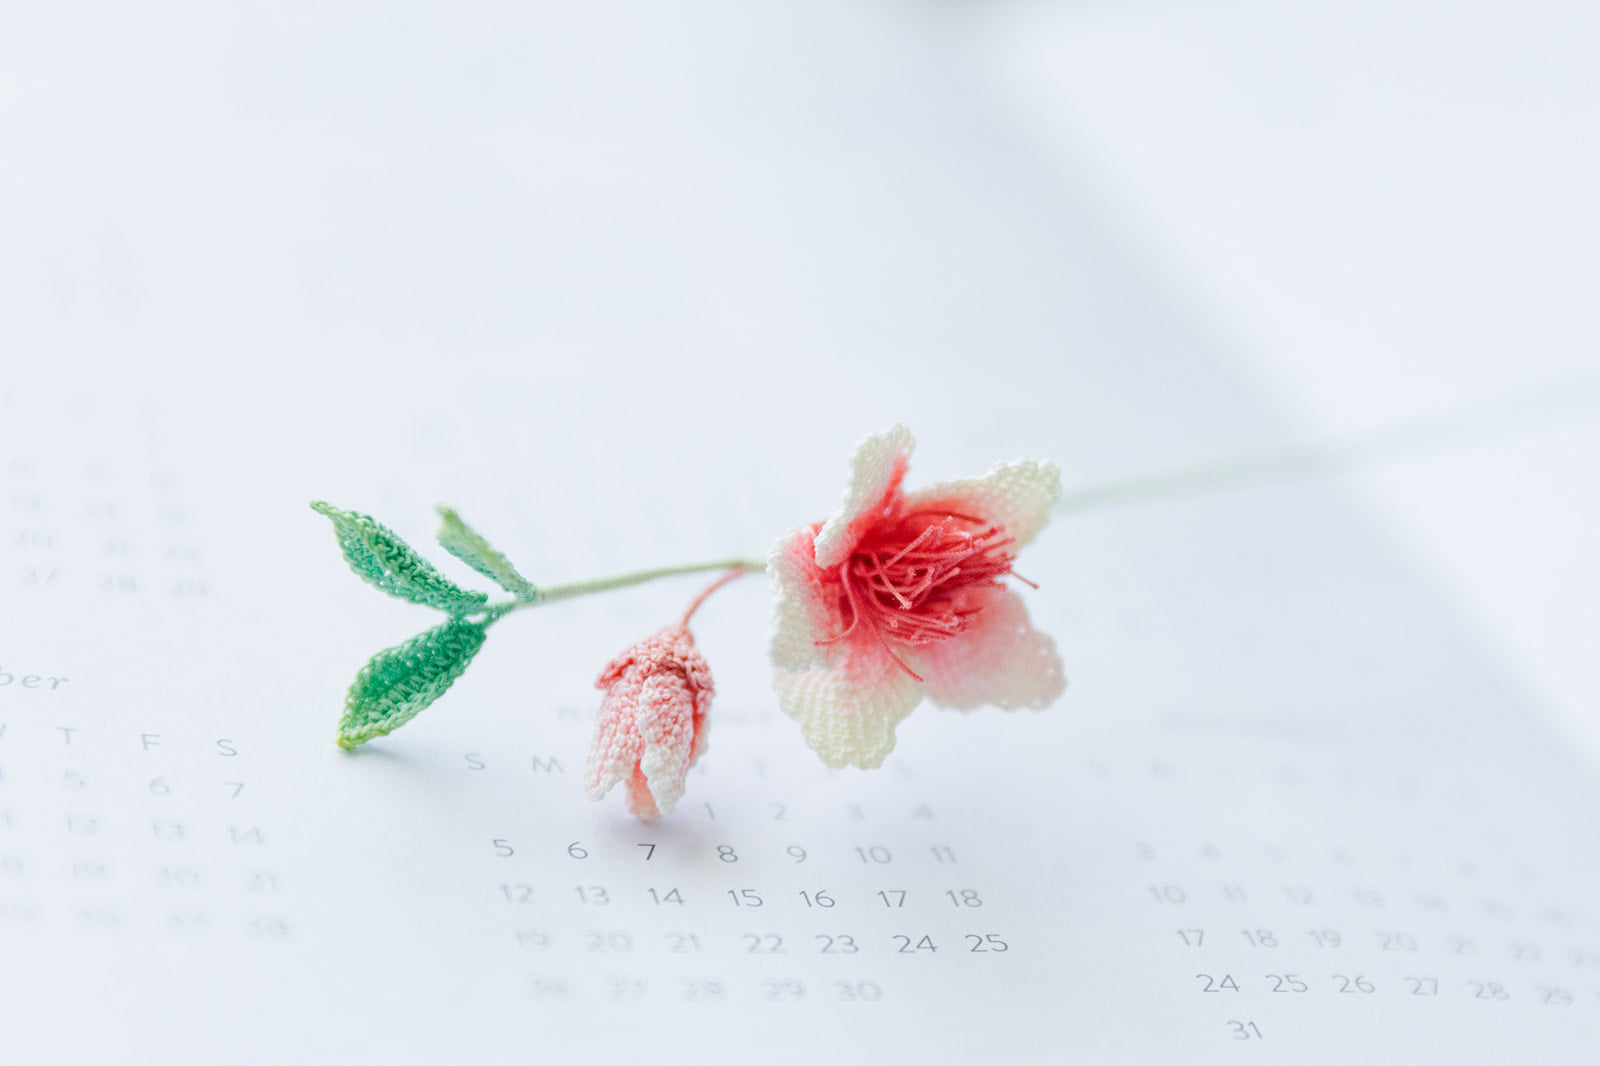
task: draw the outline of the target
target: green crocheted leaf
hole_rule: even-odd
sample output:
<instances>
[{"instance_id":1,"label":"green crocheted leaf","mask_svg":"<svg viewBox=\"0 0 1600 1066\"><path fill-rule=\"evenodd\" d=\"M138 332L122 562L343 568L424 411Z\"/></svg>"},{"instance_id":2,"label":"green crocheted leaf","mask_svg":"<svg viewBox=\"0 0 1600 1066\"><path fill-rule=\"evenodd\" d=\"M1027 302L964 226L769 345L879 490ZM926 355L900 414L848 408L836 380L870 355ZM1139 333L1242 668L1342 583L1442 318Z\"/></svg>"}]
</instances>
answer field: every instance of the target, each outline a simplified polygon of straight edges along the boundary
<instances>
[{"instance_id":1,"label":"green crocheted leaf","mask_svg":"<svg viewBox=\"0 0 1600 1066\"><path fill-rule=\"evenodd\" d=\"M340 747L348 750L375 737L385 735L405 724L447 691L451 684L460 676L483 643L487 632L482 625L454 618L397 646L378 653L363 667L349 688L337 738Z\"/></svg>"},{"instance_id":2,"label":"green crocheted leaf","mask_svg":"<svg viewBox=\"0 0 1600 1066\"><path fill-rule=\"evenodd\" d=\"M520 574L504 556L461 520L451 508L438 506L441 524L437 537L439 543L453 555L521 600L529 603L537 597L537 589Z\"/></svg>"},{"instance_id":3,"label":"green crocheted leaf","mask_svg":"<svg viewBox=\"0 0 1600 1066\"><path fill-rule=\"evenodd\" d=\"M461 588L442 575L400 537L368 515L339 509L320 501L311 503L312 508L331 520L346 561L357 575L391 596L431 607L459 616L481 610L487 603L487 594Z\"/></svg>"}]
</instances>

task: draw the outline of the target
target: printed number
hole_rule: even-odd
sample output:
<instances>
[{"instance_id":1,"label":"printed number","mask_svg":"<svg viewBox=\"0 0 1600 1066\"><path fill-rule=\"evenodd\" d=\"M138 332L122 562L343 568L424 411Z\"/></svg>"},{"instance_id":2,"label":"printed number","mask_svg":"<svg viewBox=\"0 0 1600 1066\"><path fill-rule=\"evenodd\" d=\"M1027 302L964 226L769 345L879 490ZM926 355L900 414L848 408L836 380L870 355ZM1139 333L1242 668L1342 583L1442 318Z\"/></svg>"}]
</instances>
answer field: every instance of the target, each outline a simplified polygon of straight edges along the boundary
<instances>
[{"instance_id":1,"label":"printed number","mask_svg":"<svg viewBox=\"0 0 1600 1066\"><path fill-rule=\"evenodd\" d=\"M1308 934L1316 943L1319 947L1332 948L1339 948L1342 943L1342 937L1338 932L1327 930L1312 930Z\"/></svg>"},{"instance_id":2,"label":"printed number","mask_svg":"<svg viewBox=\"0 0 1600 1066\"><path fill-rule=\"evenodd\" d=\"M807 853L804 848L797 846L789 846L786 850L787 854L794 859L796 863L804 862L807 857Z\"/></svg>"},{"instance_id":3,"label":"printed number","mask_svg":"<svg viewBox=\"0 0 1600 1066\"><path fill-rule=\"evenodd\" d=\"M955 860L952 849L948 846L931 846L929 849L939 864L954 864Z\"/></svg>"},{"instance_id":4,"label":"printed number","mask_svg":"<svg viewBox=\"0 0 1600 1066\"><path fill-rule=\"evenodd\" d=\"M507 902L515 904L531 904L533 900L534 889L532 885L524 882L502 883L500 887Z\"/></svg>"},{"instance_id":5,"label":"printed number","mask_svg":"<svg viewBox=\"0 0 1600 1066\"><path fill-rule=\"evenodd\" d=\"M1187 896L1180 887L1174 884L1166 884L1162 885L1151 885L1148 890L1156 902L1170 904L1181 904L1185 902Z\"/></svg>"},{"instance_id":6,"label":"printed number","mask_svg":"<svg viewBox=\"0 0 1600 1066\"><path fill-rule=\"evenodd\" d=\"M585 934L587 951L595 952L627 953L633 949L633 941L630 935L621 931L605 931L587 930Z\"/></svg>"},{"instance_id":7,"label":"printed number","mask_svg":"<svg viewBox=\"0 0 1600 1066\"><path fill-rule=\"evenodd\" d=\"M1362 975L1358 975L1353 978L1340 974L1334 974L1333 979L1341 983L1339 993L1371 993L1375 991L1375 986Z\"/></svg>"},{"instance_id":8,"label":"printed number","mask_svg":"<svg viewBox=\"0 0 1600 1066\"><path fill-rule=\"evenodd\" d=\"M1273 992L1303 993L1308 991L1309 987L1306 983L1293 974L1286 974L1282 975L1268 974L1266 978L1274 982Z\"/></svg>"},{"instance_id":9,"label":"printed number","mask_svg":"<svg viewBox=\"0 0 1600 1066\"><path fill-rule=\"evenodd\" d=\"M773 820L778 821L788 820L786 812L786 805L779 803L770 803L769 807L773 812Z\"/></svg>"},{"instance_id":10,"label":"printed number","mask_svg":"<svg viewBox=\"0 0 1600 1066\"><path fill-rule=\"evenodd\" d=\"M814 938L821 943L820 953L849 954L858 953L859 949L852 936L846 935L831 936L819 935Z\"/></svg>"},{"instance_id":11,"label":"printed number","mask_svg":"<svg viewBox=\"0 0 1600 1066\"><path fill-rule=\"evenodd\" d=\"M1414 938L1408 935L1397 933L1393 934L1380 932L1374 934L1379 943L1380 950L1386 950L1413 951L1417 950L1417 944Z\"/></svg>"},{"instance_id":12,"label":"printed number","mask_svg":"<svg viewBox=\"0 0 1600 1066\"><path fill-rule=\"evenodd\" d=\"M723 1001L726 997L726 992L720 981L696 979L691 978L683 981L683 998L687 1001L712 1002Z\"/></svg>"},{"instance_id":13,"label":"printed number","mask_svg":"<svg viewBox=\"0 0 1600 1066\"><path fill-rule=\"evenodd\" d=\"M1242 934L1253 947L1264 947L1271 948L1279 945L1271 930L1259 929L1254 931L1248 930L1241 930Z\"/></svg>"},{"instance_id":14,"label":"printed number","mask_svg":"<svg viewBox=\"0 0 1600 1066\"><path fill-rule=\"evenodd\" d=\"M744 934L742 938L747 942L747 953L769 954L786 953L782 945L782 937L774 934L759 935L755 934Z\"/></svg>"},{"instance_id":15,"label":"printed number","mask_svg":"<svg viewBox=\"0 0 1600 1066\"><path fill-rule=\"evenodd\" d=\"M891 939L901 942L897 953L914 953L923 950L934 952L938 950L932 941L930 936L925 935L913 945L912 938L904 935L894 935Z\"/></svg>"},{"instance_id":16,"label":"printed number","mask_svg":"<svg viewBox=\"0 0 1600 1066\"><path fill-rule=\"evenodd\" d=\"M1186 946L1197 947L1203 946L1204 931L1201 929L1180 929L1176 931Z\"/></svg>"},{"instance_id":17,"label":"printed number","mask_svg":"<svg viewBox=\"0 0 1600 1066\"><path fill-rule=\"evenodd\" d=\"M1502 900L1496 899L1484 899L1481 904L1481 908L1486 915L1500 920L1509 921L1514 917L1514 910Z\"/></svg>"},{"instance_id":18,"label":"printed number","mask_svg":"<svg viewBox=\"0 0 1600 1066\"><path fill-rule=\"evenodd\" d=\"M568 845L567 852L571 858L580 860L588 858L588 851L581 846L581 842L576 841Z\"/></svg>"},{"instance_id":19,"label":"printed number","mask_svg":"<svg viewBox=\"0 0 1600 1066\"><path fill-rule=\"evenodd\" d=\"M497 838L492 840L492 846L497 856L502 857L510 857L514 855L514 848L510 845L506 839Z\"/></svg>"},{"instance_id":20,"label":"printed number","mask_svg":"<svg viewBox=\"0 0 1600 1066\"><path fill-rule=\"evenodd\" d=\"M564 1001L574 998L574 992L564 979L539 976L532 976L527 979L527 987L530 997L537 1000Z\"/></svg>"},{"instance_id":21,"label":"printed number","mask_svg":"<svg viewBox=\"0 0 1600 1066\"><path fill-rule=\"evenodd\" d=\"M636 977L610 977L605 980L606 998L612 1002L636 1001L643 998L646 985L644 979Z\"/></svg>"},{"instance_id":22,"label":"printed number","mask_svg":"<svg viewBox=\"0 0 1600 1066\"><path fill-rule=\"evenodd\" d=\"M669 953L698 953L702 950L697 934L669 932L665 935L669 943Z\"/></svg>"},{"instance_id":23,"label":"printed number","mask_svg":"<svg viewBox=\"0 0 1600 1066\"><path fill-rule=\"evenodd\" d=\"M1504 1001L1509 999L1509 993L1498 982L1482 982L1470 979L1467 984L1473 991L1474 998Z\"/></svg>"},{"instance_id":24,"label":"printed number","mask_svg":"<svg viewBox=\"0 0 1600 1066\"><path fill-rule=\"evenodd\" d=\"M1574 1000L1571 991L1562 988L1547 986L1538 986L1537 989L1542 997L1542 1003L1548 1005L1571 1006Z\"/></svg>"},{"instance_id":25,"label":"printed number","mask_svg":"<svg viewBox=\"0 0 1600 1066\"><path fill-rule=\"evenodd\" d=\"M853 849L863 863L888 864L891 860L891 854L888 849L878 844L867 848L857 847Z\"/></svg>"},{"instance_id":26,"label":"printed number","mask_svg":"<svg viewBox=\"0 0 1600 1066\"><path fill-rule=\"evenodd\" d=\"M806 990L802 982L792 979L777 981L762 981L764 998L770 1001L795 1001L803 998Z\"/></svg>"},{"instance_id":27,"label":"printed number","mask_svg":"<svg viewBox=\"0 0 1600 1066\"><path fill-rule=\"evenodd\" d=\"M1239 986L1231 975L1225 974L1218 981L1211 974L1196 974L1196 979L1204 982L1203 993L1221 992L1225 990L1237 992L1241 990Z\"/></svg>"},{"instance_id":28,"label":"printed number","mask_svg":"<svg viewBox=\"0 0 1600 1066\"><path fill-rule=\"evenodd\" d=\"M1406 981L1411 985L1411 994L1425 996L1436 996L1438 992L1438 979L1431 977L1427 978L1407 977Z\"/></svg>"},{"instance_id":29,"label":"printed number","mask_svg":"<svg viewBox=\"0 0 1600 1066\"><path fill-rule=\"evenodd\" d=\"M546 931L532 928L517 928L514 933L516 943L519 949L546 949L550 947L551 941L550 935Z\"/></svg>"},{"instance_id":30,"label":"printed number","mask_svg":"<svg viewBox=\"0 0 1600 1066\"><path fill-rule=\"evenodd\" d=\"M888 908L900 908L904 906L905 899L907 894L905 890L881 890L877 893ZM895 898L891 903L891 897Z\"/></svg>"},{"instance_id":31,"label":"printed number","mask_svg":"<svg viewBox=\"0 0 1600 1066\"><path fill-rule=\"evenodd\" d=\"M187 890L197 890L203 885L204 875L199 867L189 864L158 868L156 872L156 883L158 888L173 888Z\"/></svg>"},{"instance_id":32,"label":"printed number","mask_svg":"<svg viewBox=\"0 0 1600 1066\"><path fill-rule=\"evenodd\" d=\"M78 911L76 917L79 926L86 930L113 932L120 926L120 915L114 910L107 907L97 909L85 908Z\"/></svg>"},{"instance_id":33,"label":"printed number","mask_svg":"<svg viewBox=\"0 0 1600 1066\"><path fill-rule=\"evenodd\" d=\"M1253 1021L1242 1022L1238 1021L1229 1021L1228 1024L1235 1040L1263 1039L1261 1032Z\"/></svg>"},{"instance_id":34,"label":"printed number","mask_svg":"<svg viewBox=\"0 0 1600 1066\"><path fill-rule=\"evenodd\" d=\"M684 901L676 888L671 889L663 894L654 888L647 890L655 904L659 906L666 903L682 905Z\"/></svg>"},{"instance_id":35,"label":"printed number","mask_svg":"<svg viewBox=\"0 0 1600 1066\"><path fill-rule=\"evenodd\" d=\"M809 907L831 908L835 906L836 902L824 889L811 893L802 890L798 893Z\"/></svg>"},{"instance_id":36,"label":"printed number","mask_svg":"<svg viewBox=\"0 0 1600 1066\"><path fill-rule=\"evenodd\" d=\"M99 820L93 816L69 814L66 818L67 830L69 834L86 837L96 837L102 835ZM163 822L152 821L152 829L158 839L162 838ZM172 836L181 839L182 835L181 823L167 823L177 827L178 831Z\"/></svg>"},{"instance_id":37,"label":"printed number","mask_svg":"<svg viewBox=\"0 0 1600 1066\"><path fill-rule=\"evenodd\" d=\"M255 939L278 940L287 940L291 935L291 930L287 922L280 918L259 917L250 921L246 927L246 935Z\"/></svg>"},{"instance_id":38,"label":"printed number","mask_svg":"<svg viewBox=\"0 0 1600 1066\"><path fill-rule=\"evenodd\" d=\"M1313 890L1306 886L1286 885L1283 890L1286 897L1293 904L1304 906L1311 905L1315 899Z\"/></svg>"},{"instance_id":39,"label":"printed number","mask_svg":"<svg viewBox=\"0 0 1600 1066\"><path fill-rule=\"evenodd\" d=\"M719 845L717 849L718 857L722 862L736 862L738 859L735 849L731 846L727 845Z\"/></svg>"},{"instance_id":40,"label":"printed number","mask_svg":"<svg viewBox=\"0 0 1600 1066\"><path fill-rule=\"evenodd\" d=\"M645 861L650 861L657 846L655 843L641 843L635 846L647 849Z\"/></svg>"},{"instance_id":41,"label":"printed number","mask_svg":"<svg viewBox=\"0 0 1600 1066\"><path fill-rule=\"evenodd\" d=\"M588 905L608 905L610 901L609 896L605 888L601 886L575 886L574 891L578 894L581 903Z\"/></svg>"},{"instance_id":42,"label":"printed number","mask_svg":"<svg viewBox=\"0 0 1600 1066\"><path fill-rule=\"evenodd\" d=\"M952 904L957 907L977 907L982 906L982 901L977 892L970 889L962 889L957 896L957 890L947 890L945 894L952 900Z\"/></svg>"},{"instance_id":43,"label":"printed number","mask_svg":"<svg viewBox=\"0 0 1600 1066\"><path fill-rule=\"evenodd\" d=\"M837 998L842 1001L852 1001L875 1002L881 999L883 994L880 987L876 983L869 981L860 981L852 982L841 980L834 981Z\"/></svg>"},{"instance_id":44,"label":"printed number","mask_svg":"<svg viewBox=\"0 0 1600 1066\"><path fill-rule=\"evenodd\" d=\"M974 942L969 951L975 953L992 952L997 953L1009 950L1009 945L996 934L979 935L975 934L965 934L964 939Z\"/></svg>"},{"instance_id":45,"label":"printed number","mask_svg":"<svg viewBox=\"0 0 1600 1066\"><path fill-rule=\"evenodd\" d=\"M745 889L737 890L731 889L726 892L733 900L737 906L752 907L759 907L764 905L764 899L752 889Z\"/></svg>"}]
</instances>

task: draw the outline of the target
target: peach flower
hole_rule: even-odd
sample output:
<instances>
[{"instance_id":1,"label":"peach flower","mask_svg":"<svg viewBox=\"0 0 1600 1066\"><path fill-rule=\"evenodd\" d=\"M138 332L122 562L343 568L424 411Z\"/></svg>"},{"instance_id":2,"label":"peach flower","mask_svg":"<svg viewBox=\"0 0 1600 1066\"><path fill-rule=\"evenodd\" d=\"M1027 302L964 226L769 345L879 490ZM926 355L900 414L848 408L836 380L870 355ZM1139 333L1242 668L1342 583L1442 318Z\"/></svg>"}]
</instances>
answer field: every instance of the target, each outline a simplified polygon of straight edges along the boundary
<instances>
[{"instance_id":1,"label":"peach flower","mask_svg":"<svg viewBox=\"0 0 1600 1066\"><path fill-rule=\"evenodd\" d=\"M792 530L780 537L768 557L775 596L771 648L781 709L797 721L808 744L831 766L877 767L894 747L896 726L925 696L940 706L967 711L986 704L1008 709L1048 707L1065 689L1063 670L1052 639L1032 628L1022 599L1000 579L1011 574L1014 555L1044 527L1061 491L1058 470L1051 464L1025 460L997 464L982 478L941 483L906 494L901 486L914 442L908 430L898 424L858 445L843 502L825 522Z\"/></svg>"}]
</instances>

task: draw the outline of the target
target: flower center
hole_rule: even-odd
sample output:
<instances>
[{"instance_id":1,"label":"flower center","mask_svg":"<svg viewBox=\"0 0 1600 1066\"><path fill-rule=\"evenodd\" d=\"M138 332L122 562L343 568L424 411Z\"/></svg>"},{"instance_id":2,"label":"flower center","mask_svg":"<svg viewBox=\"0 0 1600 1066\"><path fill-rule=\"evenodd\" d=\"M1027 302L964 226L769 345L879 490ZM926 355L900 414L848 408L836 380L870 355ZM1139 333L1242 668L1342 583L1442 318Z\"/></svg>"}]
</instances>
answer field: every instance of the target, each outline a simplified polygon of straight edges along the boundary
<instances>
[{"instance_id":1,"label":"flower center","mask_svg":"<svg viewBox=\"0 0 1600 1066\"><path fill-rule=\"evenodd\" d=\"M938 643L965 630L978 609L963 592L980 587L999 587L999 579L1010 572L1014 555L1008 550L1015 540L1001 527L967 515L943 511L913 511L868 530L841 568L840 613L849 619L846 629L836 637L818 643L829 644L845 639L860 626L866 626L881 643L915 647ZM890 654L913 678L921 679L890 650Z\"/></svg>"}]
</instances>

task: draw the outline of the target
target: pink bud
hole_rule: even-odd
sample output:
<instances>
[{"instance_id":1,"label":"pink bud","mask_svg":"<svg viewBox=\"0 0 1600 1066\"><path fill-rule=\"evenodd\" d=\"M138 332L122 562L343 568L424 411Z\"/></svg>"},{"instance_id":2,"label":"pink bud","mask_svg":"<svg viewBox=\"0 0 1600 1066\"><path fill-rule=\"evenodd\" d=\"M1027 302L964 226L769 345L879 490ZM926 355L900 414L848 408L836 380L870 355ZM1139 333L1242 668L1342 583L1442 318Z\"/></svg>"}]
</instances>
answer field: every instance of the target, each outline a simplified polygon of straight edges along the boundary
<instances>
[{"instance_id":1,"label":"pink bud","mask_svg":"<svg viewBox=\"0 0 1600 1066\"><path fill-rule=\"evenodd\" d=\"M628 809L640 819L651 820L670 812L684 791L687 771L706 749L707 714L715 691L710 670L685 622L669 625L654 635L630 647L607 666L595 683L604 693L597 716L596 732L585 770L585 787L591 799L599 800L618 782L628 779Z\"/></svg>"}]
</instances>

